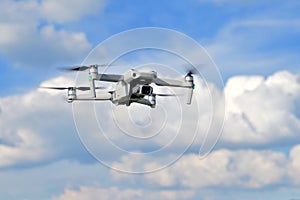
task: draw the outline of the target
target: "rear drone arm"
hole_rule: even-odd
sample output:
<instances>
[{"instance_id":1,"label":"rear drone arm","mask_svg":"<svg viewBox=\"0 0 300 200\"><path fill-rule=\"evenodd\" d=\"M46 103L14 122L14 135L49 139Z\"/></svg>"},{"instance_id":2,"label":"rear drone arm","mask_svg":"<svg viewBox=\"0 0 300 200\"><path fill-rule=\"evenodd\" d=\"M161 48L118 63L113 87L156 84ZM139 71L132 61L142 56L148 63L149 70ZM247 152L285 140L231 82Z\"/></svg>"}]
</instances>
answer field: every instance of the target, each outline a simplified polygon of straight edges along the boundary
<instances>
[{"instance_id":1,"label":"rear drone arm","mask_svg":"<svg viewBox=\"0 0 300 200\"><path fill-rule=\"evenodd\" d=\"M117 82L123 79L123 75L109 74L98 74L96 79L95 80L110 82Z\"/></svg>"},{"instance_id":2,"label":"rear drone arm","mask_svg":"<svg viewBox=\"0 0 300 200\"><path fill-rule=\"evenodd\" d=\"M89 76L88 77L90 85L91 95L94 98L98 98L96 97L95 82L96 80L100 81L113 82L117 82L123 79L123 75L107 74L99 74L97 68L93 67L91 67L89 72Z\"/></svg>"},{"instance_id":3,"label":"rear drone arm","mask_svg":"<svg viewBox=\"0 0 300 200\"><path fill-rule=\"evenodd\" d=\"M111 100L112 98L112 94L110 93L99 93L101 94L97 94L96 97L92 97L91 95L72 95L72 96L70 95L68 96L67 101L71 103L71 102L76 101L89 101L93 100L96 101Z\"/></svg>"}]
</instances>

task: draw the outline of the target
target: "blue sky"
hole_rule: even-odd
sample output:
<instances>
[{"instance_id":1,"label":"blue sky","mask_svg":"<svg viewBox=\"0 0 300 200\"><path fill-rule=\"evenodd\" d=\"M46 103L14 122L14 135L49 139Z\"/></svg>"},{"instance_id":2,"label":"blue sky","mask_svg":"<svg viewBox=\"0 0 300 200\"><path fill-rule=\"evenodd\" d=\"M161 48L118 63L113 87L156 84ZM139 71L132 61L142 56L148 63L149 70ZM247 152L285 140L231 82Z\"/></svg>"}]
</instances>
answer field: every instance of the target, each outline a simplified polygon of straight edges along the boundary
<instances>
[{"instance_id":1,"label":"blue sky","mask_svg":"<svg viewBox=\"0 0 300 200\"><path fill-rule=\"evenodd\" d=\"M298 59L296 53L299 49L297 42L299 41L296 14L299 3L290 1L283 4L279 1L273 2L255 2L223 1L198 1L190 0L183 3L177 2L160 1L158 6L157 2L145 1L117 2L111 1L96 5L95 9L71 12L66 12L76 16L68 17L49 10L49 16L44 16L40 14L27 16L26 9L17 15L23 14L27 17L10 17L6 15L2 19L4 24L11 23L33 26L28 33L28 37L33 36L32 41L28 42L24 41L26 36L19 38L24 42L16 41L7 46L3 45L1 63L7 73L13 73L17 75L26 73L30 80L27 84L33 87L44 78L52 76L55 66L64 64L75 63L82 61L89 49L110 36L125 30L147 26L155 26L168 28L180 31L195 39L207 48L216 44L226 45L228 55L224 52L227 62L225 63L225 58L214 58L218 65L221 65L220 69L224 78L237 74L250 73L269 74L277 70L287 68L284 64ZM84 51L59 53L56 49L49 46L46 36L41 36L43 28L52 26L57 35L64 30L73 33L84 33L86 45ZM243 69L238 63L232 66L233 58L237 61L247 61L247 70ZM275 63L268 63L274 66L258 66L261 62L276 59L280 60ZM1 84L7 84L7 77L1 77ZM289 63L289 70L295 70L295 64ZM16 72L10 66L20 66ZM253 64L249 63L257 59L262 61ZM14 34L19 35L19 31L24 31L22 26L22 30L17 30ZM18 84L17 78L10 77ZM235 55L237 50L240 55ZM22 71L21 67L27 67ZM23 1L22 6L27 2ZM17 89L16 85L13 89Z\"/></svg>"},{"instance_id":2,"label":"blue sky","mask_svg":"<svg viewBox=\"0 0 300 200\"><path fill-rule=\"evenodd\" d=\"M101 199L201 199L205 200L222 199L300 199L300 174L299 140L300 120L300 73L299 69L300 31L300 1L244 1L232 0L142 1L134 0L130 1L78 0L73 1L39 0L10 1L4 0L0 2L2 10L0 14L0 70L0 199L44 199L50 200L79 199L94 199L101 196ZM173 165L156 173L141 175L131 175L117 172L100 164L86 151L77 134L73 120L72 107L62 100L64 93L38 90L39 85L63 84L72 83L73 76L57 71L57 67L81 63L91 50L101 42L113 35L130 29L144 27L159 27L171 29L181 32L194 39L206 49L218 67L225 84L224 89L226 100L226 119L222 136L214 152L204 160L199 160L197 156L198 142ZM99 147L115 167L129 168L137 165L144 168L163 165L161 161L173 155L162 155L161 160L150 161L146 159L136 160L129 155L115 157L107 146ZM105 129L115 137L116 130L107 125ZM111 104L105 104L100 114L108 112ZM204 106L201 113L205 122L208 111ZM198 97L203 102L207 102L207 95ZM193 122L191 116L187 116L186 122Z\"/></svg>"}]
</instances>

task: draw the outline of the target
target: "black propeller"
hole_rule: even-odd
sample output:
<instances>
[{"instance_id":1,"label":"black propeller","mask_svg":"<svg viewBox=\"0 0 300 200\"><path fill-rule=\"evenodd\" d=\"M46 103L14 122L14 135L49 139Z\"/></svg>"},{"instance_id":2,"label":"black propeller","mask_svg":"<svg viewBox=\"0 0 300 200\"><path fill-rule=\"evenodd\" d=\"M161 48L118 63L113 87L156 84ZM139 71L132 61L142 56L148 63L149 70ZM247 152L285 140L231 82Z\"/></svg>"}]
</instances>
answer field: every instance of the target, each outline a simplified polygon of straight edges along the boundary
<instances>
[{"instance_id":1,"label":"black propeller","mask_svg":"<svg viewBox=\"0 0 300 200\"><path fill-rule=\"evenodd\" d=\"M70 89L74 89L84 91L90 90L90 87L84 86L80 86L82 87L39 87L41 88L48 89L63 90ZM106 87L95 87L95 89L106 89Z\"/></svg>"},{"instance_id":2,"label":"black propeller","mask_svg":"<svg viewBox=\"0 0 300 200\"><path fill-rule=\"evenodd\" d=\"M60 70L65 71L83 71L88 69L92 67L106 67L111 66L113 65L105 64L93 64L91 65L74 66L64 67L59 68Z\"/></svg>"},{"instance_id":3,"label":"black propeller","mask_svg":"<svg viewBox=\"0 0 300 200\"><path fill-rule=\"evenodd\" d=\"M167 97L168 96L177 96L179 95L171 94L154 94L157 96Z\"/></svg>"},{"instance_id":4,"label":"black propeller","mask_svg":"<svg viewBox=\"0 0 300 200\"><path fill-rule=\"evenodd\" d=\"M176 97L183 96L183 94L175 94L161 93L153 93L153 95L164 97Z\"/></svg>"},{"instance_id":5,"label":"black propeller","mask_svg":"<svg viewBox=\"0 0 300 200\"><path fill-rule=\"evenodd\" d=\"M186 74L186 76L188 76L200 74L200 73L197 68L194 67L194 65L184 65L183 67ZM203 64L198 64L196 65L201 65L202 68Z\"/></svg>"},{"instance_id":6,"label":"black propeller","mask_svg":"<svg viewBox=\"0 0 300 200\"><path fill-rule=\"evenodd\" d=\"M190 76L195 74L199 74L198 70L194 68L189 68L191 69L186 70L186 76Z\"/></svg>"}]
</instances>

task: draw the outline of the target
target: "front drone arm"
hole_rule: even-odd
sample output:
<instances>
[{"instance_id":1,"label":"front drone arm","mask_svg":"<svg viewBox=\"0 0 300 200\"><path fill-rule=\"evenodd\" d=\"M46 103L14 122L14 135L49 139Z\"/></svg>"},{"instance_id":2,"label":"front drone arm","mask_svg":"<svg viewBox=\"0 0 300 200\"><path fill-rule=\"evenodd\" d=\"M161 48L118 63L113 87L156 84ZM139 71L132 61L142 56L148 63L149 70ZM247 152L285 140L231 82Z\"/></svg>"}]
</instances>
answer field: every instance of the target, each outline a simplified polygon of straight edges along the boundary
<instances>
[{"instance_id":1,"label":"front drone arm","mask_svg":"<svg viewBox=\"0 0 300 200\"><path fill-rule=\"evenodd\" d=\"M95 80L102 81L113 82L117 82L123 78L123 76L122 75L108 74L101 74L95 73L97 74L90 73L89 76L89 81L90 85L91 95L93 98L96 98L96 93Z\"/></svg>"},{"instance_id":2,"label":"front drone arm","mask_svg":"<svg viewBox=\"0 0 300 200\"><path fill-rule=\"evenodd\" d=\"M192 88L193 88L193 82L177 80L165 78L156 78L154 81L155 84L159 86L164 86L175 87Z\"/></svg>"},{"instance_id":3,"label":"front drone arm","mask_svg":"<svg viewBox=\"0 0 300 200\"><path fill-rule=\"evenodd\" d=\"M154 81L155 84L159 86L165 86L176 87L180 87L187 88L188 89L187 93L186 102L187 104L191 104L191 102L193 94L194 85L193 76L192 76L188 74L188 75L185 76L185 80L183 81L170 79L164 78L156 78Z\"/></svg>"},{"instance_id":4,"label":"front drone arm","mask_svg":"<svg viewBox=\"0 0 300 200\"><path fill-rule=\"evenodd\" d=\"M93 98L97 98L96 95L95 84L95 80L101 81L112 82L117 82L124 78L123 77L122 75L108 74L100 74L98 73L98 69L95 67L91 67L89 73L88 79L89 79L91 94Z\"/></svg>"}]
</instances>

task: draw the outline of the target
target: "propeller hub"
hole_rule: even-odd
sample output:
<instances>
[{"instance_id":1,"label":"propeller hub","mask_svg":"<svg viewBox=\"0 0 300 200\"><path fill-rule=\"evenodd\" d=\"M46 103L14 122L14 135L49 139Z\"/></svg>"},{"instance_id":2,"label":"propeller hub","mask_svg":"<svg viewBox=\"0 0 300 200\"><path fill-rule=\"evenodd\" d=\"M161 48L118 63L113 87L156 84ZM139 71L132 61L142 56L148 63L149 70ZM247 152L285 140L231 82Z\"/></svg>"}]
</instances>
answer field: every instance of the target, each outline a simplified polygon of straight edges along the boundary
<instances>
[{"instance_id":1,"label":"propeller hub","mask_svg":"<svg viewBox=\"0 0 300 200\"><path fill-rule=\"evenodd\" d=\"M76 100L76 88L72 87L69 87L68 90L67 102L70 103L72 103L75 98Z\"/></svg>"},{"instance_id":2,"label":"propeller hub","mask_svg":"<svg viewBox=\"0 0 300 200\"><path fill-rule=\"evenodd\" d=\"M89 72L92 73L98 73L98 70L97 65L91 65L89 69Z\"/></svg>"},{"instance_id":3,"label":"propeller hub","mask_svg":"<svg viewBox=\"0 0 300 200\"><path fill-rule=\"evenodd\" d=\"M193 82L193 75L192 77L191 73L188 73L185 77L185 81L188 82Z\"/></svg>"}]
</instances>

